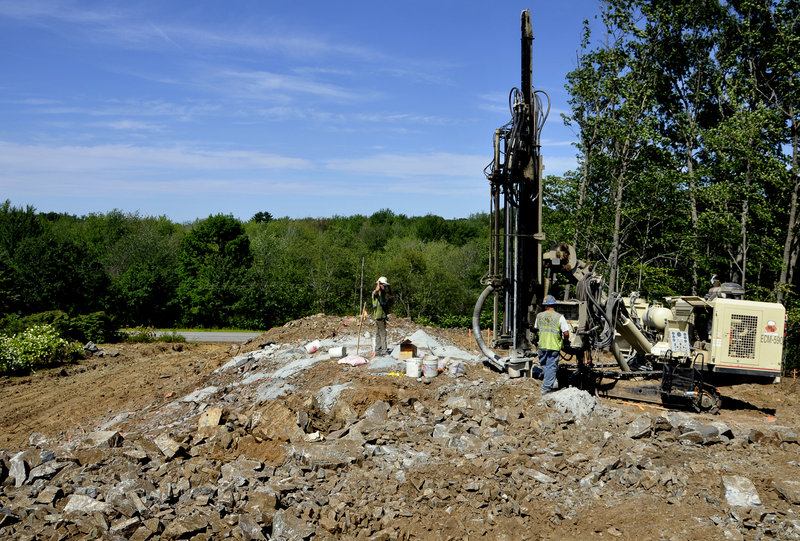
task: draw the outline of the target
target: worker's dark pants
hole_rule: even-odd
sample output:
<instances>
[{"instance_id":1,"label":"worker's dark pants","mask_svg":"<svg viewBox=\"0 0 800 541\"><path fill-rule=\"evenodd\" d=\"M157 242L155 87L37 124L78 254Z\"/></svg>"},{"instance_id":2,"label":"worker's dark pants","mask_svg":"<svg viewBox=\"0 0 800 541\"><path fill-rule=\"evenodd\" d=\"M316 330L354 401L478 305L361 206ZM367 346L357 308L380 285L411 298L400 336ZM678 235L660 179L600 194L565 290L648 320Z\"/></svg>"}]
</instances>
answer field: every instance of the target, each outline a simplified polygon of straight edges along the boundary
<instances>
[{"instance_id":1,"label":"worker's dark pants","mask_svg":"<svg viewBox=\"0 0 800 541\"><path fill-rule=\"evenodd\" d=\"M538 349L539 362L544 370L544 374L542 386L542 393L551 392L556 386L556 378L560 352L557 350Z\"/></svg>"},{"instance_id":2,"label":"worker's dark pants","mask_svg":"<svg viewBox=\"0 0 800 541\"><path fill-rule=\"evenodd\" d=\"M380 355L388 353L387 343L386 324L387 320L386 318L376 319L376 332L375 353Z\"/></svg>"}]
</instances>

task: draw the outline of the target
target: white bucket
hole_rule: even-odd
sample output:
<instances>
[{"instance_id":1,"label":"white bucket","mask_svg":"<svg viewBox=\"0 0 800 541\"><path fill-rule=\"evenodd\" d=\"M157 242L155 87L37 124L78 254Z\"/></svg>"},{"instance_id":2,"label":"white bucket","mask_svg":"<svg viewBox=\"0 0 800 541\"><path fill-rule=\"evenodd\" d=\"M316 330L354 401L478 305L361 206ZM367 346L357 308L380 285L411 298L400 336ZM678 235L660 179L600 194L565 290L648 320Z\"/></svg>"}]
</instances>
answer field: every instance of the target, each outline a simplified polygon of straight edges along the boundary
<instances>
[{"instance_id":1,"label":"white bucket","mask_svg":"<svg viewBox=\"0 0 800 541\"><path fill-rule=\"evenodd\" d=\"M434 357L433 359L426 358L423 363L424 376L430 378L434 377L438 375L438 359Z\"/></svg>"},{"instance_id":2,"label":"white bucket","mask_svg":"<svg viewBox=\"0 0 800 541\"><path fill-rule=\"evenodd\" d=\"M421 359L417 358L413 358L406 360L406 375L413 378L417 378L421 376Z\"/></svg>"},{"instance_id":3,"label":"white bucket","mask_svg":"<svg viewBox=\"0 0 800 541\"><path fill-rule=\"evenodd\" d=\"M319 349L320 345L320 341L319 340L315 340L305 345L305 348L308 353L313 353L317 351Z\"/></svg>"},{"instance_id":4,"label":"white bucket","mask_svg":"<svg viewBox=\"0 0 800 541\"><path fill-rule=\"evenodd\" d=\"M329 356L332 358L340 358L346 356L347 352L346 347L342 346L337 347L333 347L328 350Z\"/></svg>"}]
</instances>

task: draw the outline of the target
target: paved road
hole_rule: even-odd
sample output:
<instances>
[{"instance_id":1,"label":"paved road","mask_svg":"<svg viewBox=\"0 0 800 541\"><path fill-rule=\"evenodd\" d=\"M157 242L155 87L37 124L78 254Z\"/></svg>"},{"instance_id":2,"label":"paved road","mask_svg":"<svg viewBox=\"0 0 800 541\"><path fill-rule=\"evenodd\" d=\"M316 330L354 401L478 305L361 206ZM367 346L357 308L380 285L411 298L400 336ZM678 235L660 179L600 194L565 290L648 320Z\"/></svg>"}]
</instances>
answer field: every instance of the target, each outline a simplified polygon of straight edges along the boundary
<instances>
[{"instance_id":1,"label":"paved road","mask_svg":"<svg viewBox=\"0 0 800 541\"><path fill-rule=\"evenodd\" d=\"M184 336L188 342L219 342L240 343L252 338L259 337L262 333L254 332L227 332L205 331L179 331L177 334ZM162 332L159 334L171 334L167 332Z\"/></svg>"}]
</instances>

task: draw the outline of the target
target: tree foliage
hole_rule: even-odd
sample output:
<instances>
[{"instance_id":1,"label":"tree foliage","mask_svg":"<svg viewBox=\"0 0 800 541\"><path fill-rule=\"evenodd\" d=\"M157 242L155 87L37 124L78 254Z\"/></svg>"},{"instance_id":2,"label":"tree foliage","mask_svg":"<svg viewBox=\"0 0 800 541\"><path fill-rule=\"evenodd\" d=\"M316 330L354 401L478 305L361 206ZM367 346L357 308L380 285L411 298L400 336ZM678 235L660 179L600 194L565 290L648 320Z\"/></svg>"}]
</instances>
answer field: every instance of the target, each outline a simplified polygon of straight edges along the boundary
<instances>
[{"instance_id":1,"label":"tree foliage","mask_svg":"<svg viewBox=\"0 0 800 541\"><path fill-rule=\"evenodd\" d=\"M320 219L253 219L244 223L229 215L217 214L190 224L176 224L164 217L144 217L117 211L80 217L53 213L37 213L32 207L16 208L8 202L0 207L0 231L7 232L2 245L7 256L0 260L0 309L7 319L0 327L16 334L36 322L59 324L61 333L80 340L110 337L110 322L133 327L168 327L178 325L211 328L229 327L263 329L314 313L355 314L369 297L375 278L386 274L398 288L402 302L396 304L396 315L420 317L429 322L454 322L471 310L486 262L488 218L485 214L450 221L433 215L409 218L386 209L369 216L338 216Z\"/></svg>"},{"instance_id":2,"label":"tree foliage","mask_svg":"<svg viewBox=\"0 0 800 541\"><path fill-rule=\"evenodd\" d=\"M586 23L577 68L567 76L572 110L564 119L578 130L580 170L566 176L557 189L558 205L565 200L578 202L571 211L582 225L572 233L583 258L596 258L613 291L638 289L645 295L704 293L712 273L746 286L751 299L784 301L790 308L796 303L798 159L798 65L796 46L800 41L800 3L796 0L679 0L667 3L650 0L602 0L599 26Z\"/></svg>"}]
</instances>

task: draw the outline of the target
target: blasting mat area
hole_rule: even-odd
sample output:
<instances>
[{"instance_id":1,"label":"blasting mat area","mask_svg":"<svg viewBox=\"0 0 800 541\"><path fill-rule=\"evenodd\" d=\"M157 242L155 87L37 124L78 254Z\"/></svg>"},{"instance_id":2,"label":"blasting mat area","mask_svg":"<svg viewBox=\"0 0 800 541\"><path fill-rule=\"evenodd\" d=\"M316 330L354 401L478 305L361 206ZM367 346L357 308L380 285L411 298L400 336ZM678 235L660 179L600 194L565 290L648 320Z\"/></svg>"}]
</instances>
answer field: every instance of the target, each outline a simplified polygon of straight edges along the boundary
<instances>
[{"instance_id":1,"label":"blasting mat area","mask_svg":"<svg viewBox=\"0 0 800 541\"><path fill-rule=\"evenodd\" d=\"M418 327L408 320L392 319L389 326L390 347L408 339L418 347L418 355L437 356L444 370L436 378L406 377L405 362L389 355L360 366L339 365L326 351L342 347L353 353L359 340L356 319L318 315L288 323L244 344L101 344L104 355L20 378L0 378L0 539L363 539L367 540L448 539L659 539L672 540L743 539L800 539L800 452L796 380L788 379L779 384L723 387L723 412L714 416L597 398L572 387L541 397L538 380L509 378L483 366L469 332ZM370 339L362 333L360 354L368 357ZM311 354L305 346L316 340L320 346Z\"/></svg>"}]
</instances>

